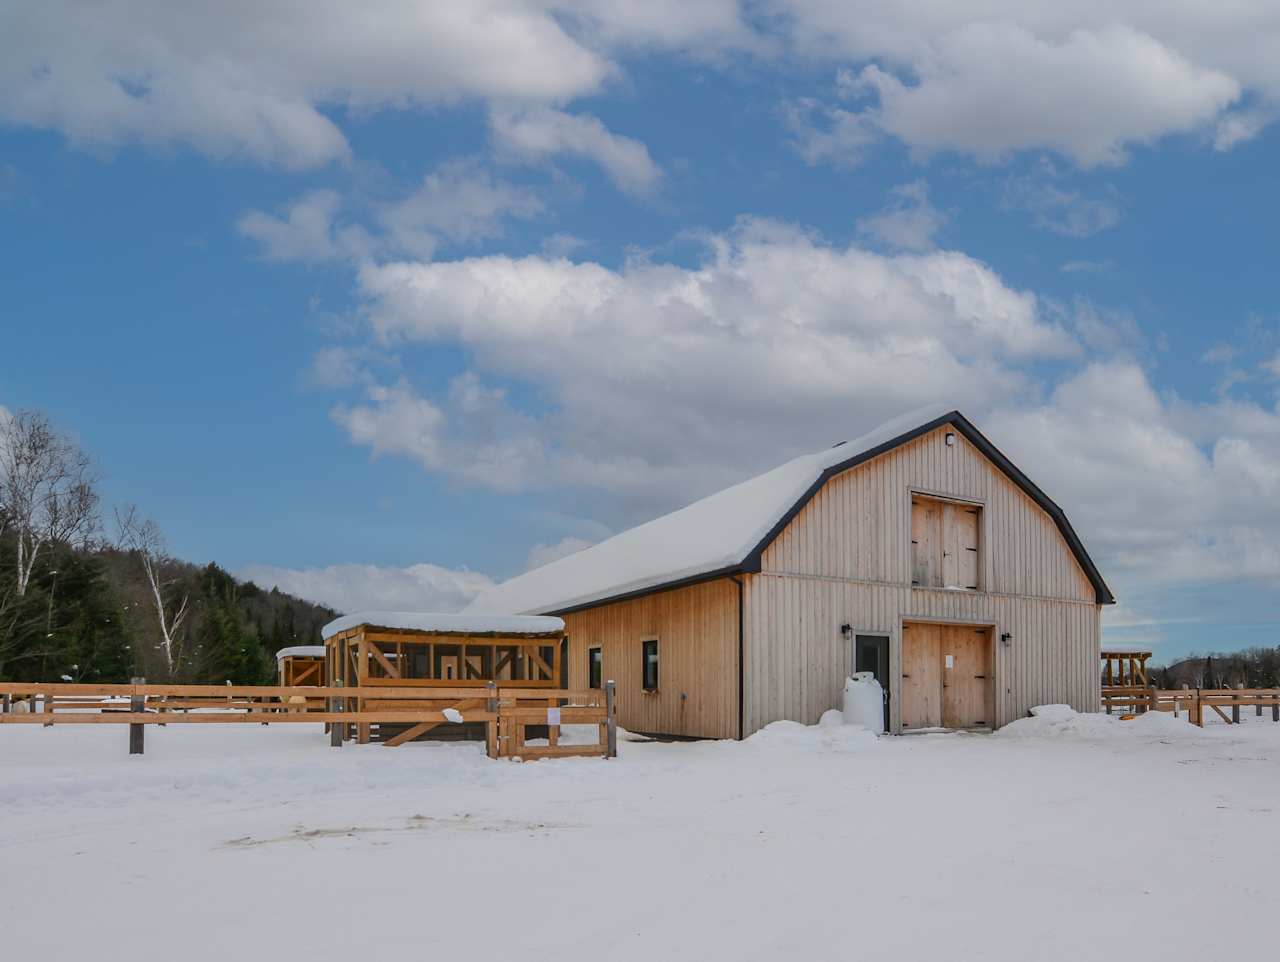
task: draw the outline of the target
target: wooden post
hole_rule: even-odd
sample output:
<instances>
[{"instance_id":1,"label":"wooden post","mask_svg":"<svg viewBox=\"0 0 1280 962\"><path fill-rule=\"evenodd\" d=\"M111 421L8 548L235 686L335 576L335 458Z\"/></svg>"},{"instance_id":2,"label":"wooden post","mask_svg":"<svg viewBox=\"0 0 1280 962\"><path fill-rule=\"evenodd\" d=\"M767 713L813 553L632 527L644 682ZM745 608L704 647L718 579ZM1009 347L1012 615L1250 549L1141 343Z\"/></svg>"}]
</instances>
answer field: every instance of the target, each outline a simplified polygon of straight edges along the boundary
<instances>
[{"instance_id":1,"label":"wooden post","mask_svg":"<svg viewBox=\"0 0 1280 962\"><path fill-rule=\"evenodd\" d=\"M489 758L498 758L498 720L495 716L486 722L486 751ZM487 686L486 711L494 716L498 713L497 681L489 680Z\"/></svg>"},{"instance_id":2,"label":"wooden post","mask_svg":"<svg viewBox=\"0 0 1280 962\"><path fill-rule=\"evenodd\" d=\"M1272 713L1273 722L1280 722L1280 690L1273 692Z\"/></svg>"},{"instance_id":3,"label":"wooden post","mask_svg":"<svg viewBox=\"0 0 1280 962\"><path fill-rule=\"evenodd\" d=\"M605 686L607 714L608 719L607 758L615 758L617 754L617 727L616 704L616 683L612 680L608 680Z\"/></svg>"},{"instance_id":4,"label":"wooden post","mask_svg":"<svg viewBox=\"0 0 1280 962\"><path fill-rule=\"evenodd\" d=\"M365 638L362 629L359 637L356 679L357 686L363 689L366 685L369 675L369 660L368 651L369 643ZM357 723L357 744L368 744L371 738L371 725L367 723ZM356 699L356 712L364 712L364 699L361 697Z\"/></svg>"},{"instance_id":5,"label":"wooden post","mask_svg":"<svg viewBox=\"0 0 1280 962\"><path fill-rule=\"evenodd\" d=\"M129 755L140 755L144 753L144 740L145 724L129 724ZM130 711L134 713L143 713L145 709L145 695L133 694L130 700ZM135 677L130 680L133 685L138 686L146 684L145 678Z\"/></svg>"},{"instance_id":6,"label":"wooden post","mask_svg":"<svg viewBox=\"0 0 1280 962\"><path fill-rule=\"evenodd\" d=\"M1232 723L1239 725L1241 720L1240 711L1240 706L1238 703L1240 696L1238 695L1233 695L1233 701L1237 703L1232 705ZM1244 687L1243 682L1237 685L1238 689L1243 689Z\"/></svg>"},{"instance_id":7,"label":"wooden post","mask_svg":"<svg viewBox=\"0 0 1280 962\"><path fill-rule=\"evenodd\" d=\"M330 722L329 730L331 747L341 747L346 729L346 722ZM333 712L344 712L344 701L341 695L335 695L330 698L330 707ZM343 688L343 681L335 678L331 683L331 687Z\"/></svg>"},{"instance_id":8,"label":"wooden post","mask_svg":"<svg viewBox=\"0 0 1280 962\"><path fill-rule=\"evenodd\" d=\"M0 713L7 714L11 713L11 696L9 693L5 693L0 700Z\"/></svg>"}]
</instances>

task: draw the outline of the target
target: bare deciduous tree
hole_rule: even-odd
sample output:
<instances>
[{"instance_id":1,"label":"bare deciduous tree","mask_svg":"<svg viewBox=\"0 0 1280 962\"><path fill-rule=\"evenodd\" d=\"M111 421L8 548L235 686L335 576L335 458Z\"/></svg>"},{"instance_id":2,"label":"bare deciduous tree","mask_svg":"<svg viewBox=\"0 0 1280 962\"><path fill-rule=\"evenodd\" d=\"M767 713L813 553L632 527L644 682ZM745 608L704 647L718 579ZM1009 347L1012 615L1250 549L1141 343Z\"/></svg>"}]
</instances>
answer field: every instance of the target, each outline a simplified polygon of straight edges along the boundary
<instances>
[{"instance_id":1,"label":"bare deciduous tree","mask_svg":"<svg viewBox=\"0 0 1280 962\"><path fill-rule=\"evenodd\" d=\"M117 543L120 549L134 553L139 558L150 589L152 603L161 633L160 648L170 677L174 677L183 665L184 647L186 639L185 624L189 609L189 595L185 592L175 592L171 590L176 579L165 579L165 569L170 567L173 560L167 552L163 535L159 527L154 521L140 517L135 507L131 506L116 511Z\"/></svg>"},{"instance_id":2,"label":"bare deciduous tree","mask_svg":"<svg viewBox=\"0 0 1280 962\"><path fill-rule=\"evenodd\" d=\"M23 410L11 415L0 411L0 530L13 529L16 545L16 595L25 595L38 555L52 545L64 544L77 547L87 542L98 527L98 493L90 459L73 441L57 432L42 413Z\"/></svg>"}]
</instances>

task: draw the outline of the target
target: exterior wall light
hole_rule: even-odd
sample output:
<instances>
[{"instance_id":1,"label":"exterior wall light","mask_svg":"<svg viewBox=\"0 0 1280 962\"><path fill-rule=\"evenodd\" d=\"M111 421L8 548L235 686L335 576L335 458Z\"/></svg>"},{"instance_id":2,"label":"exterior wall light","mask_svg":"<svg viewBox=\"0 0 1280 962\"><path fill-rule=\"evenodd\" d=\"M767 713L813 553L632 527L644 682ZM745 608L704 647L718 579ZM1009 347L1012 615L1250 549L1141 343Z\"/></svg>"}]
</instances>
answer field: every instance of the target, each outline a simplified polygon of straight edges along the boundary
<instances>
[{"instance_id":1,"label":"exterior wall light","mask_svg":"<svg viewBox=\"0 0 1280 962\"><path fill-rule=\"evenodd\" d=\"M1005 647L1009 647L1011 643L1012 635L1007 632L1000 634L1000 639L1002 643Z\"/></svg>"},{"instance_id":2,"label":"exterior wall light","mask_svg":"<svg viewBox=\"0 0 1280 962\"><path fill-rule=\"evenodd\" d=\"M847 623L841 625L840 630L843 637L847 639L852 635L852 626Z\"/></svg>"}]
</instances>

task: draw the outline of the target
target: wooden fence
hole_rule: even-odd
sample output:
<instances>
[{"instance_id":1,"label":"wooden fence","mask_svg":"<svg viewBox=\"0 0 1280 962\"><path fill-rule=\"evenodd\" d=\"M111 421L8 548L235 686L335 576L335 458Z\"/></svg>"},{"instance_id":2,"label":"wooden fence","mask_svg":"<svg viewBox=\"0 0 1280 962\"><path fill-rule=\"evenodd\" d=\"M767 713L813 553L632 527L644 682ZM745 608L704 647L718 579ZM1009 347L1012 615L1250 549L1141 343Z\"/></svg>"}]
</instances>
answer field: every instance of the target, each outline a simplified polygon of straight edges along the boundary
<instances>
[{"instance_id":1,"label":"wooden fence","mask_svg":"<svg viewBox=\"0 0 1280 962\"><path fill-rule=\"evenodd\" d=\"M1184 712L1191 723L1203 727L1205 709L1213 710L1227 724L1240 724L1242 708L1254 707L1257 717L1263 716L1265 708L1270 707L1272 722L1280 722L1280 689L1182 689L1166 690L1138 687L1103 687L1102 692L1102 706L1108 714L1118 711L1135 714L1150 711L1170 711L1177 717Z\"/></svg>"},{"instance_id":2,"label":"wooden fence","mask_svg":"<svg viewBox=\"0 0 1280 962\"><path fill-rule=\"evenodd\" d=\"M507 689L491 683L483 687L436 688L379 686L375 688L254 686L148 685L140 679L133 684L93 685L54 683L0 683L0 724L76 725L111 724L129 725L131 754L143 753L145 725L324 723L335 748L351 738L355 726L379 726L384 746L395 747L442 726L482 724L489 757L529 759L576 756L616 757L616 696L612 680L602 689ZM597 738L588 744L562 744L563 725L592 725ZM531 744L526 731L532 725L546 728L546 744Z\"/></svg>"}]
</instances>

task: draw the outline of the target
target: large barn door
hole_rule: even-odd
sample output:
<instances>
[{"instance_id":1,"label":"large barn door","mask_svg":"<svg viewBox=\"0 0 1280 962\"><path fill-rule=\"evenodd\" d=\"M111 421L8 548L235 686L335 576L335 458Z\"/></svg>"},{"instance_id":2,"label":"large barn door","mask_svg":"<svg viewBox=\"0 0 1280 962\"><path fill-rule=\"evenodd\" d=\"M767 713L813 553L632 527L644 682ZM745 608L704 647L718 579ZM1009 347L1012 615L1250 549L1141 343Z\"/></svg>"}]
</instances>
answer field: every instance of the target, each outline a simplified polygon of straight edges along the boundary
<instances>
[{"instance_id":1,"label":"large barn door","mask_svg":"<svg viewBox=\"0 0 1280 962\"><path fill-rule=\"evenodd\" d=\"M943 626L917 623L902 625L902 667L901 700L902 727L905 731L940 727L942 723L942 640Z\"/></svg>"},{"instance_id":2,"label":"large barn door","mask_svg":"<svg viewBox=\"0 0 1280 962\"><path fill-rule=\"evenodd\" d=\"M946 626L941 628L943 669L942 725L948 728L967 728L991 726L993 722L991 699L991 633L989 629L963 626Z\"/></svg>"}]
</instances>

